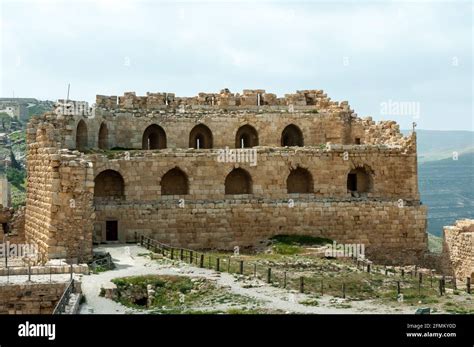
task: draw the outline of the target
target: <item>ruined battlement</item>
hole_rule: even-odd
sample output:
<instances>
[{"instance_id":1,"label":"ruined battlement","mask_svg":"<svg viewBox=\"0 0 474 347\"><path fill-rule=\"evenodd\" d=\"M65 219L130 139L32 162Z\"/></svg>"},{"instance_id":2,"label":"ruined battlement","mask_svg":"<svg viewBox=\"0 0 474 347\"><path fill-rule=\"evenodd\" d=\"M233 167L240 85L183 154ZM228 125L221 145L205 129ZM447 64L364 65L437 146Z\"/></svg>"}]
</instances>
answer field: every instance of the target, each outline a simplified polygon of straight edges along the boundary
<instances>
[{"instance_id":1,"label":"ruined battlement","mask_svg":"<svg viewBox=\"0 0 474 347\"><path fill-rule=\"evenodd\" d=\"M242 93L231 93L228 89L224 89L217 93L206 93L202 92L193 97L178 97L173 93L162 92L152 93L148 92L146 96L137 96L135 92L126 92L122 97L112 96L96 95L96 107L107 109L133 109L150 110L168 108L187 108L192 109L207 108L211 107L216 108L239 109L271 108L277 110L286 110L304 107L311 110L327 110L354 113L350 109L347 101L337 102L332 100L321 90L300 90L292 94L287 94L283 97L277 97L276 94L268 93L263 89L244 89Z\"/></svg>"},{"instance_id":2,"label":"ruined battlement","mask_svg":"<svg viewBox=\"0 0 474 347\"><path fill-rule=\"evenodd\" d=\"M457 220L453 226L445 226L443 229L443 253L442 251L444 271L453 275L457 278L463 280L468 277L472 278L474 281L474 220L470 219L465 219L461 220Z\"/></svg>"}]
</instances>

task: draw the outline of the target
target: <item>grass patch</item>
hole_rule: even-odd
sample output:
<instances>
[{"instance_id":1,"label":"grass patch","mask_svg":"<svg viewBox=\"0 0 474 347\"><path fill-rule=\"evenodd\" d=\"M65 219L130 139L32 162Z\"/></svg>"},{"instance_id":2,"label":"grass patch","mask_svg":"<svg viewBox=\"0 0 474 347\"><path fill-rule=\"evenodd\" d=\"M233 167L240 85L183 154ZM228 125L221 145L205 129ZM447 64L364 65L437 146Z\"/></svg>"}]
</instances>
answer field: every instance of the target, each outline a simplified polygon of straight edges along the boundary
<instances>
[{"instance_id":1,"label":"grass patch","mask_svg":"<svg viewBox=\"0 0 474 347\"><path fill-rule=\"evenodd\" d=\"M274 253L282 255L295 255L301 253L303 250L302 246L307 246L324 245L328 243L332 243L332 240L326 238L316 237L305 235L276 235L269 239L273 242L272 249Z\"/></svg>"},{"instance_id":2,"label":"grass patch","mask_svg":"<svg viewBox=\"0 0 474 347\"><path fill-rule=\"evenodd\" d=\"M332 244L333 240L326 238L309 236L307 235L276 235L269 239L275 242L283 244L292 245L308 246L313 245L324 245L329 243Z\"/></svg>"},{"instance_id":3,"label":"grass patch","mask_svg":"<svg viewBox=\"0 0 474 347\"><path fill-rule=\"evenodd\" d=\"M315 299L308 299L304 300L299 302L299 303L307 306L318 306L319 304L319 302Z\"/></svg>"}]
</instances>

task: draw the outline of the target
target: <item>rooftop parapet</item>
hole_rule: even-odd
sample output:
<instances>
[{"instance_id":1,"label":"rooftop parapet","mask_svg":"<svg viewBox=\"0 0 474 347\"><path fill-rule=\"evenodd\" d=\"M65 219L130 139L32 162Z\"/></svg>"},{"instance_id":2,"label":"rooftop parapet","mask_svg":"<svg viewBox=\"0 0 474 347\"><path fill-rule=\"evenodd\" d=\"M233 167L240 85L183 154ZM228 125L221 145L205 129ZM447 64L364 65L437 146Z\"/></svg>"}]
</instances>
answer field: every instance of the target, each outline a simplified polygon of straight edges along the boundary
<instances>
[{"instance_id":1,"label":"rooftop parapet","mask_svg":"<svg viewBox=\"0 0 474 347\"><path fill-rule=\"evenodd\" d=\"M319 110L340 111L353 113L347 101L337 102L332 100L321 90L299 90L292 94L287 94L283 97L279 97L275 94L269 93L262 89L244 89L242 93L232 93L226 88L217 93L208 93L200 92L197 96L189 97L178 97L173 93L162 92L154 93L149 92L144 96L137 96L135 92L126 92L122 97L112 96L96 95L96 107L107 109L143 109L148 110L166 108L177 108L185 106L222 107L237 107L241 108L273 106L285 108L304 106L314 106L314 109Z\"/></svg>"}]
</instances>

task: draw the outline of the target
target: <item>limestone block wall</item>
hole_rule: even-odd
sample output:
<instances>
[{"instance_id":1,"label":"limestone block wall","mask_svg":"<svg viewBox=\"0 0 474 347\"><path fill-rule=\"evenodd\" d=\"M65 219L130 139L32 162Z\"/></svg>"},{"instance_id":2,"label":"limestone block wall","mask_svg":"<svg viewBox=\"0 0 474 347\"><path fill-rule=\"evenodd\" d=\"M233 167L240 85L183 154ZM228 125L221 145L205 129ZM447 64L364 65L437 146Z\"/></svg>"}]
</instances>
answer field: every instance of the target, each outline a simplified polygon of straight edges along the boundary
<instances>
[{"instance_id":1,"label":"limestone block wall","mask_svg":"<svg viewBox=\"0 0 474 347\"><path fill-rule=\"evenodd\" d=\"M60 180L58 168L54 166L51 161L51 156L55 154L57 150L51 138L53 131L51 127L27 128L27 139L28 143L27 154L27 171L28 175L27 184L26 209L25 226L25 235L27 242L34 242L38 247L41 256L48 254L53 230L52 208L51 207L56 188L60 185Z\"/></svg>"},{"instance_id":2,"label":"limestone block wall","mask_svg":"<svg viewBox=\"0 0 474 347\"><path fill-rule=\"evenodd\" d=\"M108 157L102 154L90 154L89 159L93 162L95 177L106 170L114 170L122 175L124 184L124 197L120 199L95 199L95 215L94 238L96 242L106 241L106 221L118 221L118 241L123 242L134 241L135 233L150 235L170 244L188 247L230 249L234 246L248 246L275 234L305 234L328 237L342 243L363 243L372 259L387 263L415 263L426 249L426 207L419 205L414 155L403 153L401 149L378 146L351 146L333 145L323 149L311 148L285 149L257 148L257 165L253 166L248 163L222 163L217 160L218 150L189 150L129 151L128 159L123 151ZM373 189L365 197L352 198L346 187L348 171L356 167L369 167L373 176ZM189 195L161 196L161 178L169 170L176 167L184 171L189 181ZM225 178L236 166L248 171L252 179L253 189L252 194L238 195L225 195ZM315 193L305 194L288 194L286 180L290 171L298 167L306 168L312 175ZM289 208L290 199L295 204Z\"/></svg>"},{"instance_id":3,"label":"limestone block wall","mask_svg":"<svg viewBox=\"0 0 474 347\"><path fill-rule=\"evenodd\" d=\"M105 224L107 220L117 220L120 242L135 241L135 233L151 236L171 245L200 249L205 248L231 249L235 246L243 247L255 245L259 241L278 234L301 234L328 237L340 243L357 243L365 245L367 256L374 260L390 264L415 264L426 249L426 206L408 206L401 208L394 202L336 200L296 199L292 208L287 200L259 199L208 201L185 201L184 205L175 200L145 203L141 204L122 202L96 205L96 241L105 240Z\"/></svg>"},{"instance_id":4,"label":"limestone block wall","mask_svg":"<svg viewBox=\"0 0 474 347\"><path fill-rule=\"evenodd\" d=\"M106 240L106 226L116 222L119 241L132 241L136 231L155 235L163 241L176 245L200 248L230 248L235 245L246 246L277 233L302 233L330 237L339 242L364 243L372 257L385 262L414 262L426 248L426 210L419 202L416 157L416 135L403 137L395 123L358 119L346 102L333 102L320 90L298 91L280 98L263 90L246 90L240 95L224 90L219 93L200 93L197 97L181 98L171 93L150 93L141 97L129 92L122 97L97 96L97 106L90 113L82 108L79 113L50 113L31 119L27 132L28 154L28 174L25 234L27 239L38 244L43 258L78 258L82 262L91 256L93 238L98 242ZM236 148L236 135L240 127L245 125L253 127L258 137L256 162L222 162L218 160L221 148ZM251 192L240 195L226 194L225 179L234 168L244 169L250 177ZM176 167L184 173L186 192L181 195L163 195L163 176ZM143 135L150 125L159 126L166 136L166 148L142 151ZM288 193L287 178L297 168L304 169L311 178L309 193ZM205 125L212 135L212 149L190 149L190 136L195 125ZM303 147L282 147L282 132L290 124L300 129ZM355 194L348 189L348 174L358 170L365 171L367 192ZM113 170L107 182L98 178L107 170ZM98 197L112 188L118 197ZM291 198L295 207L287 207Z\"/></svg>"},{"instance_id":5,"label":"limestone block wall","mask_svg":"<svg viewBox=\"0 0 474 347\"><path fill-rule=\"evenodd\" d=\"M33 283L11 284L2 283L0 286L0 314L52 314L55 306L61 297L66 287L66 283Z\"/></svg>"},{"instance_id":6,"label":"limestone block wall","mask_svg":"<svg viewBox=\"0 0 474 347\"><path fill-rule=\"evenodd\" d=\"M170 110L158 112L154 111L145 112L141 110L120 110L96 109L93 117L79 116L70 116L66 118L68 123L67 130L63 132L62 148L76 149L77 145L76 141L78 125L82 120L87 128L87 140L88 148L98 148L101 124L106 127L108 148L118 147L132 149L142 149L142 136L148 127L155 124L161 127L166 134L166 148L190 148L189 140L191 132L195 126L202 124L209 128L212 134L214 148L236 147L235 139L238 129L245 125L250 125L257 131L260 146L281 147L281 139L283 130L289 125L296 125L301 131L305 146L320 146L329 142L336 144L356 144L357 140L360 144L386 144L403 146L414 152L417 149L407 142L410 137L404 138L400 132L397 125L390 122L381 122L377 123L368 119L357 118L350 114L342 112L334 113L310 111L292 112L273 112L269 109L258 112L253 111L195 110L181 114Z\"/></svg>"},{"instance_id":7,"label":"limestone block wall","mask_svg":"<svg viewBox=\"0 0 474 347\"><path fill-rule=\"evenodd\" d=\"M454 226L444 226L443 245L443 251L442 253L444 269L447 272L455 275L457 279L464 281L467 277L471 277L474 281L474 220L465 219L467 220L457 220Z\"/></svg>"},{"instance_id":8,"label":"limestone block wall","mask_svg":"<svg viewBox=\"0 0 474 347\"><path fill-rule=\"evenodd\" d=\"M93 213L91 194L94 185L87 181L93 178L90 163L85 160L82 153L59 149L61 137L58 129L64 130L56 122L47 122L47 115L43 120L33 119L29 124L27 131L27 170L28 174L25 223L24 225L26 242L34 243L38 246L40 263L50 258L76 258L84 254L84 261L91 256L91 241L92 228L91 217Z\"/></svg>"},{"instance_id":9,"label":"limestone block wall","mask_svg":"<svg viewBox=\"0 0 474 347\"><path fill-rule=\"evenodd\" d=\"M126 201L154 201L161 198L160 178L169 170L178 167L187 175L189 182L189 199L224 199L224 185L226 176L236 167L244 168L250 175L253 183L253 197L288 198L286 181L290 172L299 167L306 169L311 173L314 184L314 196L322 198L348 198L352 195L347 191L347 175L353 168L362 167L371 172L373 187L367 194L368 198L418 200L416 165L416 155L406 154L399 149L380 146L333 146L321 148L258 148L255 166L248 162L218 162L219 150L196 150L122 151L108 157L102 154L91 154L87 157L93 163L95 176L107 169L115 170L123 176L125 186L124 193Z\"/></svg>"},{"instance_id":10,"label":"limestone block wall","mask_svg":"<svg viewBox=\"0 0 474 347\"><path fill-rule=\"evenodd\" d=\"M167 148L190 148L189 137L192 130L196 125L202 124L209 128L212 133L214 148L235 148L235 138L239 127L249 124L258 132L259 145L281 147L281 135L286 126L293 124L301 128L305 146L318 146L327 142L338 143L352 143L346 129L345 123L349 120L326 113L322 114L310 113L283 113L228 112L212 110L208 111L196 111L182 114L171 112L162 113L154 112L147 113L140 111L135 113L126 110L114 111L96 109L94 117L75 117L70 120L72 131L71 135L65 138L65 148L76 149L76 142L77 126L80 121L84 121L87 127L88 144L90 148L98 148L99 131L101 124L107 125L109 148L118 147L124 148L141 149L143 134L149 125L157 124L165 131Z\"/></svg>"}]
</instances>

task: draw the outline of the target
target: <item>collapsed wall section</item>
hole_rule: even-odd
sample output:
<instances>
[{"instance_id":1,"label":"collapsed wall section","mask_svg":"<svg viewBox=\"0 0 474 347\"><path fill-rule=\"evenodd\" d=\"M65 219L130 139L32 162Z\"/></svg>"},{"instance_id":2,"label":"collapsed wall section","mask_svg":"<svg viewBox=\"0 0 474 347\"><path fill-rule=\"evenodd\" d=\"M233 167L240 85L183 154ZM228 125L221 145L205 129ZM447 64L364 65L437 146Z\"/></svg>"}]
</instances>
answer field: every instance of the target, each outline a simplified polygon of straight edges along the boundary
<instances>
[{"instance_id":1,"label":"collapsed wall section","mask_svg":"<svg viewBox=\"0 0 474 347\"><path fill-rule=\"evenodd\" d=\"M443 239L442 264L445 272L453 275L458 279L463 281L469 277L474 282L474 220L465 219L456 221L455 225L451 226L445 226L443 230Z\"/></svg>"}]
</instances>

